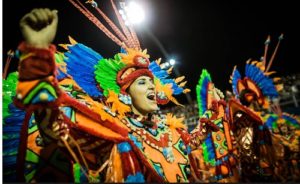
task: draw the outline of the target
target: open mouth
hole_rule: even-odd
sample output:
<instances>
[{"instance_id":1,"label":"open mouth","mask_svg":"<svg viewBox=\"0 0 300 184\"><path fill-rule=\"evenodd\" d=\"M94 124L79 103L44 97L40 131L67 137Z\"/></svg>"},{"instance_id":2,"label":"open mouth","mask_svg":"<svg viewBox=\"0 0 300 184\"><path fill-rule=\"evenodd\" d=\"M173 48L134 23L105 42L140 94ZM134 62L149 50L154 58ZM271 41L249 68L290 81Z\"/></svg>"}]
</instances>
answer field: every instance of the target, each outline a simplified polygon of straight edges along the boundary
<instances>
[{"instance_id":1,"label":"open mouth","mask_svg":"<svg viewBox=\"0 0 300 184\"><path fill-rule=\"evenodd\" d=\"M153 101L157 100L155 98L155 93L153 92L151 92L147 94L147 98L152 101Z\"/></svg>"}]
</instances>

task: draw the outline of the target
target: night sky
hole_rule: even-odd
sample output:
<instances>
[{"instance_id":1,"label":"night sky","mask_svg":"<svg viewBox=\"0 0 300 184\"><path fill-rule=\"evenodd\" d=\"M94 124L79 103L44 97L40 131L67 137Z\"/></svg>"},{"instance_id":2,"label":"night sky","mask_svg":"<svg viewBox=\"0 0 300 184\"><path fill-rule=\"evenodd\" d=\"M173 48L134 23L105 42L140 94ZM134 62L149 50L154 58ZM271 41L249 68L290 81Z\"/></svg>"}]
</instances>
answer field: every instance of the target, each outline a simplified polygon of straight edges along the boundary
<instances>
[{"instance_id":1,"label":"night sky","mask_svg":"<svg viewBox=\"0 0 300 184\"><path fill-rule=\"evenodd\" d=\"M259 59L263 54L265 40L270 33L271 43L267 59L270 59L280 33L285 34L271 70L278 71L274 76L284 76L290 74L299 73L299 69L296 65L299 59L300 48L299 43L300 39L299 22L299 9L295 1L258 1L218 1L214 0L206 1L168 0L139 0L146 10L147 22L135 28L143 48L147 48L152 60L161 57L163 61L171 57L175 58L178 62L176 66L181 75L185 75L188 81L187 85L191 90L191 97L195 99L195 87L202 69L205 68L209 71L216 86L223 91L232 89L228 81L235 64L243 75L246 59ZM82 14L66 0L3 0L3 59L7 58L5 54L9 49L15 50L22 39L18 24L21 17L34 8L47 8L59 10L59 20L58 31L54 43L68 43L68 34L79 42L91 47L105 57L111 57L121 49L108 38ZM112 9L108 0L96 0L99 6L113 19L113 14L107 12ZM9 71L17 70L17 61L13 60ZM183 103L187 103L183 94L178 100ZM152 35L158 40L165 52L161 50Z\"/></svg>"}]
</instances>

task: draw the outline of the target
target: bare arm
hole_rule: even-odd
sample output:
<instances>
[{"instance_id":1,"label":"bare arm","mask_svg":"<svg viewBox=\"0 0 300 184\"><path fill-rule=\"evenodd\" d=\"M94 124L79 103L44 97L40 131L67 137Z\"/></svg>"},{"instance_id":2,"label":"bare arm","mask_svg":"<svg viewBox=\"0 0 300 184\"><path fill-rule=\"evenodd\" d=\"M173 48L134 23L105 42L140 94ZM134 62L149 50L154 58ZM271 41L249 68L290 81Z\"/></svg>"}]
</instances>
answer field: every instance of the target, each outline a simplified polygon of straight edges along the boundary
<instances>
[{"instance_id":1,"label":"bare arm","mask_svg":"<svg viewBox=\"0 0 300 184\"><path fill-rule=\"evenodd\" d=\"M43 132L50 137L54 138L57 137L51 129L57 130L56 115L60 113L52 113L53 111L58 111L58 103L55 104L60 95L60 91L58 87L55 75L55 69L56 69L54 57L55 50L55 46L51 44L55 37L57 28L58 19L57 10L50 10L46 8L44 9L34 9L22 17L19 24L24 40L19 46L21 53L18 70L19 74L19 79L17 87L17 96L16 105L22 108L26 108L34 106L36 118L40 120L39 129L43 128ZM45 119L38 118L42 113ZM50 127L46 129L45 127Z\"/></svg>"}]
</instances>

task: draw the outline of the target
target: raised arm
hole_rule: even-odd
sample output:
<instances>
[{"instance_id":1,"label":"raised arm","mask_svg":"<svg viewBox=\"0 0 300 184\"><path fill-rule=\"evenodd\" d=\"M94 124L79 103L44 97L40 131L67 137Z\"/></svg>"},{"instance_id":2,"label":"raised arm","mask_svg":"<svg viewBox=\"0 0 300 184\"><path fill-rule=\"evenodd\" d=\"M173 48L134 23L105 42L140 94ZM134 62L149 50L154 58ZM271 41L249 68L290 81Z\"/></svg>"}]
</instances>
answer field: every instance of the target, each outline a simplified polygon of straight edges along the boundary
<instances>
[{"instance_id":1,"label":"raised arm","mask_svg":"<svg viewBox=\"0 0 300 184\"><path fill-rule=\"evenodd\" d=\"M56 50L55 46L51 44L55 37L57 28L58 19L57 10L50 10L46 8L44 9L34 9L29 13L22 17L20 21L20 27L24 40L19 46L18 48L21 53L18 70L19 75L16 93L17 98L14 103L19 107L24 109L35 112L35 118L40 124L39 129L44 128L43 132L47 135L46 137L57 138L49 128L50 122L55 121L61 112L58 109L59 105L58 100L61 92L60 92L55 75L56 68L54 56ZM57 122L53 125L57 126Z\"/></svg>"},{"instance_id":2,"label":"raised arm","mask_svg":"<svg viewBox=\"0 0 300 184\"><path fill-rule=\"evenodd\" d=\"M56 34L58 21L57 10L52 10L52 11L46 8L44 9L34 9L29 13L22 17L20 21L20 26L22 34L27 45L32 47L48 49L50 44L51 44L54 39Z\"/></svg>"}]
</instances>

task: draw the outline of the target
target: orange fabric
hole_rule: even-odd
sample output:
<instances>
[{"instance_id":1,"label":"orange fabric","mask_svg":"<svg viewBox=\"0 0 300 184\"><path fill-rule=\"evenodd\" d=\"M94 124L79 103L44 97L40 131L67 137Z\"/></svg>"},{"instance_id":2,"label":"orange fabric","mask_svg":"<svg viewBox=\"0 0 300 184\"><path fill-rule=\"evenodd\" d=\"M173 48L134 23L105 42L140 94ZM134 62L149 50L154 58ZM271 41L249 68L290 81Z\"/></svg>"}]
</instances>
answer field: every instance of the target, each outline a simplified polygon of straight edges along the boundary
<instances>
[{"instance_id":1,"label":"orange fabric","mask_svg":"<svg viewBox=\"0 0 300 184\"><path fill-rule=\"evenodd\" d=\"M213 95L213 87L214 87L213 83L210 82L208 85L207 90L208 91L207 94L207 109L210 109L211 107L212 102L214 98Z\"/></svg>"},{"instance_id":2,"label":"orange fabric","mask_svg":"<svg viewBox=\"0 0 300 184\"><path fill-rule=\"evenodd\" d=\"M28 137L28 141L27 145L28 149L29 149L35 153L43 158L47 159L50 158L55 148L56 150L57 146L54 142L46 146L38 146L36 143L36 139L40 134L39 130L35 131L31 134Z\"/></svg>"},{"instance_id":3,"label":"orange fabric","mask_svg":"<svg viewBox=\"0 0 300 184\"><path fill-rule=\"evenodd\" d=\"M79 112L77 112L75 116L76 118L77 126L83 130L91 130L93 131L94 136L98 136L104 138L104 139L117 140L127 140L119 134L115 132L110 129L103 126L98 122L96 122L91 119L87 117L83 114ZM89 132L91 131L87 131Z\"/></svg>"},{"instance_id":4,"label":"orange fabric","mask_svg":"<svg viewBox=\"0 0 300 184\"><path fill-rule=\"evenodd\" d=\"M59 82L59 85L73 85L71 86L75 89L73 90L82 90L74 80L68 78L64 78L63 80Z\"/></svg>"},{"instance_id":5,"label":"orange fabric","mask_svg":"<svg viewBox=\"0 0 300 184\"><path fill-rule=\"evenodd\" d=\"M216 158L219 159L224 156L228 154L228 151L227 150L223 148L222 143L225 139L225 134L224 134L221 132L213 132L212 135L214 142L215 142L219 145L216 149L215 151L216 153ZM222 149L224 150L223 154L220 153L221 148ZM215 137L219 136L220 138L219 140Z\"/></svg>"},{"instance_id":6,"label":"orange fabric","mask_svg":"<svg viewBox=\"0 0 300 184\"><path fill-rule=\"evenodd\" d=\"M260 90L255 83L251 80L246 78L245 81L247 85L247 88L254 92L255 92L255 93L259 99L260 98L262 97L262 94Z\"/></svg>"},{"instance_id":7,"label":"orange fabric","mask_svg":"<svg viewBox=\"0 0 300 184\"><path fill-rule=\"evenodd\" d=\"M119 182L124 182L123 176L122 163L121 157L119 151L118 153L117 147L115 144L114 147L112 149L111 154L109 159L110 161L107 171L106 177L106 181L104 182L114 182L112 183Z\"/></svg>"},{"instance_id":8,"label":"orange fabric","mask_svg":"<svg viewBox=\"0 0 300 184\"><path fill-rule=\"evenodd\" d=\"M243 80L241 80L239 79L237 83L237 90L239 94L240 92L241 94L242 90L246 89L245 85L243 84Z\"/></svg>"},{"instance_id":9,"label":"orange fabric","mask_svg":"<svg viewBox=\"0 0 300 184\"><path fill-rule=\"evenodd\" d=\"M28 148L34 152L36 153L40 153L43 148L44 147L41 147L37 145L35 139L36 141L37 136L39 135L39 131L35 131L35 132L29 135L28 138Z\"/></svg>"},{"instance_id":10,"label":"orange fabric","mask_svg":"<svg viewBox=\"0 0 300 184\"><path fill-rule=\"evenodd\" d=\"M178 163L187 165L189 164L189 160L185 158L184 157L180 152L173 148L172 150L175 158L175 161L172 163L167 162L167 161L163 155L162 153L155 149L154 149L147 144L143 142L143 146L145 147L144 152L147 158L153 161L154 162L160 163L168 181L171 182L177 182L176 174L183 178L179 165L180 164ZM180 134L175 130L171 129L173 130L169 130L172 132L172 143L173 145L177 143L178 139L180 138Z\"/></svg>"},{"instance_id":11,"label":"orange fabric","mask_svg":"<svg viewBox=\"0 0 300 184\"><path fill-rule=\"evenodd\" d=\"M233 149L232 142L231 138L230 133L229 123L227 121L223 121L224 131L226 139L227 140L229 140L227 142L228 150L232 150Z\"/></svg>"},{"instance_id":12,"label":"orange fabric","mask_svg":"<svg viewBox=\"0 0 300 184\"><path fill-rule=\"evenodd\" d=\"M31 92L31 90L43 80L44 81L48 81L52 83L54 81L54 77L52 76L48 76L50 77L46 77L46 78L41 80L41 79L29 81L24 82L26 81L20 82L22 81L18 81L17 86L16 92L18 96L20 94L23 98Z\"/></svg>"},{"instance_id":13,"label":"orange fabric","mask_svg":"<svg viewBox=\"0 0 300 184\"><path fill-rule=\"evenodd\" d=\"M260 124L262 124L262 120L261 119L254 111L250 110L242 105L236 100L235 99L231 99L229 102L229 117L231 122L234 122L234 117L233 117L236 112L240 110L240 111L244 112L244 113L249 115L250 117L254 119L254 121L260 122Z\"/></svg>"}]
</instances>

